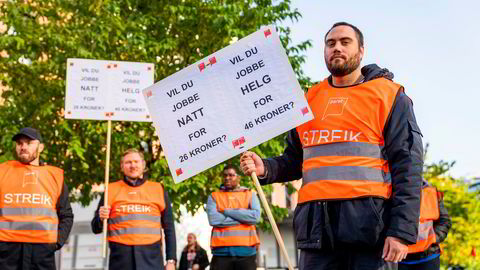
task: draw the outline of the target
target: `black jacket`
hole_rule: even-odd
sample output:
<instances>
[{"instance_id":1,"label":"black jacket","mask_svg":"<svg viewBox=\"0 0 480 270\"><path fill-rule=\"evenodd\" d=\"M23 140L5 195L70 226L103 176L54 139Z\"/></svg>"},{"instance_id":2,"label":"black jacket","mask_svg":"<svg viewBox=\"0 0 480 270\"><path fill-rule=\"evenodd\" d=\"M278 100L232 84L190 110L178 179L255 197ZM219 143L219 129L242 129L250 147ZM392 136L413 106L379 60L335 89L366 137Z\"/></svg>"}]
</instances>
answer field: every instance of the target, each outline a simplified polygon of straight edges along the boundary
<instances>
[{"instance_id":1,"label":"black jacket","mask_svg":"<svg viewBox=\"0 0 480 270\"><path fill-rule=\"evenodd\" d=\"M67 185L64 183L62 191L57 201L56 208L59 222L58 226L57 243L30 243L8 242L0 242L0 269L5 270L35 269L42 270L55 270L55 260L54 253L64 245L69 236L73 223L73 212L69 200L69 194Z\"/></svg>"},{"instance_id":2,"label":"black jacket","mask_svg":"<svg viewBox=\"0 0 480 270\"><path fill-rule=\"evenodd\" d=\"M207 252L203 248L198 245L196 247L196 255L193 261L192 265L194 264L198 264L199 266L199 270L204 270L209 264L209 260L207 254ZM179 270L188 270L187 250L185 248L182 252L180 261L179 266Z\"/></svg>"},{"instance_id":3,"label":"black jacket","mask_svg":"<svg viewBox=\"0 0 480 270\"><path fill-rule=\"evenodd\" d=\"M159 269L160 265L163 265L163 258L161 241L160 241L150 245L137 245L133 246L125 245L114 242L109 242L110 252L109 267L110 269L137 270L150 270ZM161 212L161 218L162 228L165 236L166 250L166 258L167 260L171 259L176 260L176 239L172 209L168 194L164 188L165 209ZM99 208L104 205L104 196L102 196L94 216L91 223L91 226L93 233L98 234L103 232L103 223L99 216ZM134 185L132 183L124 179L125 183L131 186L141 186L145 181L145 179L138 179Z\"/></svg>"},{"instance_id":4,"label":"black jacket","mask_svg":"<svg viewBox=\"0 0 480 270\"><path fill-rule=\"evenodd\" d=\"M373 197L345 200L310 202L298 205L295 210L294 219L294 226L298 249L313 248L319 249L332 246L353 245L364 247L372 247L377 249L383 247L385 236L391 236L399 238L410 244L416 242L419 215L423 160L423 148L420 130L417 125L413 110L413 104L402 89L398 93L384 129L384 137L385 141L384 154L388 160L392 177L392 195L390 200ZM262 160L267 170L267 175L259 181L264 185L277 182L285 182L302 178L303 149L297 132L294 128L287 134L287 146L282 156ZM381 77L393 79L392 73L375 65L369 65L362 68L365 82Z\"/></svg>"}]
</instances>

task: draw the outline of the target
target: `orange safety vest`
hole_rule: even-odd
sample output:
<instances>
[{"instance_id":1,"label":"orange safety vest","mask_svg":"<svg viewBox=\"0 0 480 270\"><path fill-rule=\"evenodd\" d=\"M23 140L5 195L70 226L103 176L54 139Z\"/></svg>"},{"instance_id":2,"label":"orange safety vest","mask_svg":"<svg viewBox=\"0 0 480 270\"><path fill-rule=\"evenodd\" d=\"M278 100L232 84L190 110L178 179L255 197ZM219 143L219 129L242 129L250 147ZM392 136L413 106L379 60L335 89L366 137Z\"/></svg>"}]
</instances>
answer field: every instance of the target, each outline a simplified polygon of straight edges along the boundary
<instances>
[{"instance_id":1,"label":"orange safety vest","mask_svg":"<svg viewBox=\"0 0 480 270\"><path fill-rule=\"evenodd\" d=\"M303 147L303 182L299 194L299 203L303 203L316 200L347 199L371 196L386 198L391 197L391 178L388 162L382 152L384 145L383 131L397 94L399 90L403 91L403 87L384 78L380 78L354 86L342 88L331 87L326 79L309 90L306 96L315 118L296 128Z\"/></svg>"},{"instance_id":2,"label":"orange safety vest","mask_svg":"<svg viewBox=\"0 0 480 270\"><path fill-rule=\"evenodd\" d=\"M160 241L162 236L161 217L161 213L165 208L164 190L162 185L156 182L146 181L140 186L134 187L128 185L122 179L108 185L108 204L111 208L110 217L108 220L108 240L126 245L148 245Z\"/></svg>"},{"instance_id":3,"label":"orange safety vest","mask_svg":"<svg viewBox=\"0 0 480 270\"><path fill-rule=\"evenodd\" d=\"M433 222L439 219L440 214L439 210L437 192L436 188L432 186L427 186L422 189L421 203L420 208L420 216L419 221L418 234L416 244L408 246L408 253L413 253L422 252L428 249L432 244L436 242L436 235L434 231Z\"/></svg>"},{"instance_id":4,"label":"orange safety vest","mask_svg":"<svg viewBox=\"0 0 480 270\"><path fill-rule=\"evenodd\" d=\"M18 161L8 161L0 165L0 242L48 243L57 243L58 219L56 205L59 197L62 191L64 178L62 169L51 166L40 166L26 165Z\"/></svg>"},{"instance_id":5,"label":"orange safety vest","mask_svg":"<svg viewBox=\"0 0 480 270\"><path fill-rule=\"evenodd\" d=\"M211 248L230 246L257 246L260 242L257 235L255 225L240 224L238 225L223 227L213 227L211 238ZM222 212L226 209L237 209L241 208L245 209L249 209L251 200L253 193L249 190L245 190L243 191L232 191L234 192L219 191L213 192L212 196L216 203L218 212Z\"/></svg>"}]
</instances>

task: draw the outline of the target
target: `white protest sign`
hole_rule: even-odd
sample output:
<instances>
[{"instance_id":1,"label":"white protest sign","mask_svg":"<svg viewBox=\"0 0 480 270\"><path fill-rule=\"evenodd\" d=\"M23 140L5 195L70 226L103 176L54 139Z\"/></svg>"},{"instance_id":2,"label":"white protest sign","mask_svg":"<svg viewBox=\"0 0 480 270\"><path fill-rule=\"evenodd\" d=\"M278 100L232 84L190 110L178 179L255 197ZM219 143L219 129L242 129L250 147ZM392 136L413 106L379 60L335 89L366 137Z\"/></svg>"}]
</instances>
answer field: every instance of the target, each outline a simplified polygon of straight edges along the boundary
<instances>
[{"instance_id":1,"label":"white protest sign","mask_svg":"<svg viewBox=\"0 0 480 270\"><path fill-rule=\"evenodd\" d=\"M174 180L180 182L224 161L242 152L312 119L313 116L279 39L274 27L270 26L256 32L143 90L144 95Z\"/></svg>"},{"instance_id":2,"label":"white protest sign","mask_svg":"<svg viewBox=\"0 0 480 270\"><path fill-rule=\"evenodd\" d=\"M141 90L153 84L154 80L154 65L150 63L146 63L82 59L67 59L67 73L65 107L65 118L74 119L108 120L125 121L133 121L152 122L151 117L142 94Z\"/></svg>"}]
</instances>

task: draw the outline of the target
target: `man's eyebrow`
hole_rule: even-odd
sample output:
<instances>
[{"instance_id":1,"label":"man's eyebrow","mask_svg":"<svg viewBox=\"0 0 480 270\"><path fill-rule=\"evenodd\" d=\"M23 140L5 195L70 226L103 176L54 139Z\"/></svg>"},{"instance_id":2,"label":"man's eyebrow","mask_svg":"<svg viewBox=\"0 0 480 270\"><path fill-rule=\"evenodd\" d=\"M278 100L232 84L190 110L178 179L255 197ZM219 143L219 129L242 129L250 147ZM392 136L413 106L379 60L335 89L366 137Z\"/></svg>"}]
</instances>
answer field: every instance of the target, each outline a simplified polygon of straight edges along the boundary
<instances>
[{"instance_id":1,"label":"man's eyebrow","mask_svg":"<svg viewBox=\"0 0 480 270\"><path fill-rule=\"evenodd\" d=\"M352 41L353 39L349 37L343 37L338 40L342 41ZM327 43L331 41L335 41L337 39L330 38L326 40L325 43Z\"/></svg>"},{"instance_id":2,"label":"man's eyebrow","mask_svg":"<svg viewBox=\"0 0 480 270\"><path fill-rule=\"evenodd\" d=\"M353 39L349 37L344 37L339 40L341 41L352 41Z\"/></svg>"}]
</instances>

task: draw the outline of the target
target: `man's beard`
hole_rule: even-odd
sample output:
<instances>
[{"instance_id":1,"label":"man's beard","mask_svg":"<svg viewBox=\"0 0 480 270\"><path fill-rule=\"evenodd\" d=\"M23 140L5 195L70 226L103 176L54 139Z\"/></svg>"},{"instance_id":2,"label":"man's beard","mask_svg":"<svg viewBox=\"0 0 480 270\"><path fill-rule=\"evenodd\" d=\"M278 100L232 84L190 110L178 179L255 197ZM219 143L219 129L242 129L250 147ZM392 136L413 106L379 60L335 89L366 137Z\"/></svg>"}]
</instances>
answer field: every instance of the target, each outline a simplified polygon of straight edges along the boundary
<instances>
[{"instance_id":1,"label":"man's beard","mask_svg":"<svg viewBox=\"0 0 480 270\"><path fill-rule=\"evenodd\" d=\"M342 77L347 75L351 73L356 70L359 66L361 61L360 56L360 52L359 52L349 59L343 64L336 65L332 63L334 61L327 61L326 59L326 64L328 69L332 75L333 76L338 77Z\"/></svg>"},{"instance_id":2,"label":"man's beard","mask_svg":"<svg viewBox=\"0 0 480 270\"><path fill-rule=\"evenodd\" d=\"M16 154L17 160L21 162L21 163L28 164L35 160L37 157L37 155L38 149L33 153L31 154L26 156L20 155L18 153Z\"/></svg>"}]
</instances>

